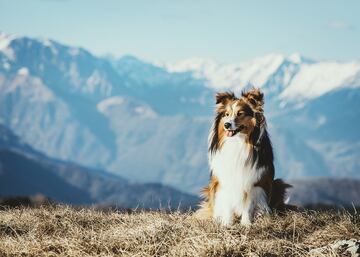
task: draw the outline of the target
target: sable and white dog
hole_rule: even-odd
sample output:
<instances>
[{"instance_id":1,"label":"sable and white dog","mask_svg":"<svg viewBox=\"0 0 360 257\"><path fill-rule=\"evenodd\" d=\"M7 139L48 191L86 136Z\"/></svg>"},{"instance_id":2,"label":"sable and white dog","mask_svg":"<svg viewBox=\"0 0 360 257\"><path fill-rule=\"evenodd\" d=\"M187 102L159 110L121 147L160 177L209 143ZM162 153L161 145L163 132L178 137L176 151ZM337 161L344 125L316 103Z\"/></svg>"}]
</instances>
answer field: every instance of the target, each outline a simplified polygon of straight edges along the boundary
<instances>
[{"instance_id":1,"label":"sable and white dog","mask_svg":"<svg viewBox=\"0 0 360 257\"><path fill-rule=\"evenodd\" d=\"M251 224L255 215L259 213L269 213L273 208L282 211L285 207L284 200L286 189L291 186L279 179L274 180L273 152L271 142L267 131L263 108L264 103L263 94L260 90L255 88L245 92L238 99L232 92L218 93L216 97L216 115L209 136L209 162L211 171L210 182L208 186L204 188L202 192L205 199L197 212L197 216L201 218L213 217L224 225L232 224L235 217L241 217L241 224L246 225Z\"/></svg>"}]
</instances>

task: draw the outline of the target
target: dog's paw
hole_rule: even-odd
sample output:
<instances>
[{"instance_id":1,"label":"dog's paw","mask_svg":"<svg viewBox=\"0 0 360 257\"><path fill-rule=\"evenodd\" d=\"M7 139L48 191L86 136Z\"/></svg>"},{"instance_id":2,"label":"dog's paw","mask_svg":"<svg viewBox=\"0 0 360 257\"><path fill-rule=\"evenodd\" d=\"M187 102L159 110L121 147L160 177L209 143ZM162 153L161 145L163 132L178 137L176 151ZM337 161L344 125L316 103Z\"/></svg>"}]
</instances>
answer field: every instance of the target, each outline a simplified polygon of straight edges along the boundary
<instances>
[{"instance_id":1,"label":"dog's paw","mask_svg":"<svg viewBox=\"0 0 360 257\"><path fill-rule=\"evenodd\" d=\"M230 226L233 224L233 219L231 217L227 217L219 216L220 217L216 217L216 220L220 225L225 227Z\"/></svg>"},{"instance_id":2,"label":"dog's paw","mask_svg":"<svg viewBox=\"0 0 360 257\"><path fill-rule=\"evenodd\" d=\"M247 215L242 215L241 219L240 224L244 226L249 226L253 223L252 222L249 216Z\"/></svg>"}]
</instances>

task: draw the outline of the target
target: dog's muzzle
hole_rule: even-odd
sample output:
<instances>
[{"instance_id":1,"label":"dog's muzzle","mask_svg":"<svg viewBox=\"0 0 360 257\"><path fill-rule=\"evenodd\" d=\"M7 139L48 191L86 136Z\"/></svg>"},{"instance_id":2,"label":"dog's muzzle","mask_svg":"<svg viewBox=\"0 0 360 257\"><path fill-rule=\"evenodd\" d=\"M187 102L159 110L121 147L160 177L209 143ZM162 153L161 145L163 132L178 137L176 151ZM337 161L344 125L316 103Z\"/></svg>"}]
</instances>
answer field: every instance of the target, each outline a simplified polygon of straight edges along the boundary
<instances>
[{"instance_id":1,"label":"dog's muzzle","mask_svg":"<svg viewBox=\"0 0 360 257\"><path fill-rule=\"evenodd\" d=\"M244 125L240 125L237 129L233 130L228 129L232 126L231 125L230 123L226 123L224 124L225 130L225 135L228 137L232 137L237 134L237 133L242 131L245 127Z\"/></svg>"}]
</instances>

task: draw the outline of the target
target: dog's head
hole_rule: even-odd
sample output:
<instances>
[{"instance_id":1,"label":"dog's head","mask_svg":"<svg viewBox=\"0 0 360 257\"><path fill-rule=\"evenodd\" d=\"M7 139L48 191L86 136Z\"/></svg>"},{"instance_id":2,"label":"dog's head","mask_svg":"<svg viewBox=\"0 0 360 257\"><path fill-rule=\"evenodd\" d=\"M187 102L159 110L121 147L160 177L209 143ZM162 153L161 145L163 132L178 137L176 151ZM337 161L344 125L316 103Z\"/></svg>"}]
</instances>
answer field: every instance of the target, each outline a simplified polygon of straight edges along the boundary
<instances>
[{"instance_id":1,"label":"dog's head","mask_svg":"<svg viewBox=\"0 0 360 257\"><path fill-rule=\"evenodd\" d=\"M265 121L263 113L263 93L258 89L252 89L242 93L242 97L238 98L231 92L217 93L216 98L216 107L217 117L219 118L218 129L219 133L227 137L232 137L236 135L247 135L249 139L251 135L258 134L261 126Z\"/></svg>"},{"instance_id":2,"label":"dog's head","mask_svg":"<svg viewBox=\"0 0 360 257\"><path fill-rule=\"evenodd\" d=\"M242 99L248 103L253 109L255 112L255 116L259 127L263 128L266 124L266 122L264 114L264 94L257 88L253 88L245 92L244 90L242 93Z\"/></svg>"}]
</instances>

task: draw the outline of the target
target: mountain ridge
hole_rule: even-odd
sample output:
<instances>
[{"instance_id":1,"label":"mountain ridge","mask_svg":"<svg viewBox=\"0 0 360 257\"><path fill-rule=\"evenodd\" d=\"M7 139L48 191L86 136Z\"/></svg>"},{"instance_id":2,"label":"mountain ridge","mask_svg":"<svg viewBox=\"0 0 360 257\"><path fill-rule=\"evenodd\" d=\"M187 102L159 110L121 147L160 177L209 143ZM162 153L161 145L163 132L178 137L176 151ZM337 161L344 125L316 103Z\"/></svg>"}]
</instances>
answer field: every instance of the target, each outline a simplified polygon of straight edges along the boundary
<instances>
[{"instance_id":1,"label":"mountain ridge","mask_svg":"<svg viewBox=\"0 0 360 257\"><path fill-rule=\"evenodd\" d=\"M341 62L329 60L325 61L315 61L296 52L288 56L281 54L269 54L263 57L255 58L249 61L234 63L222 64L210 59L204 59L200 58L188 59L172 63L160 62L154 62L154 64L164 68L169 71L174 72L193 72L195 77L202 79L206 79L209 87L219 90L224 89L231 89L237 92L241 92L241 90L251 85L262 88L266 92L270 89L265 86L271 77L285 66L293 66L288 69L288 74L282 75L289 78L283 82L285 90L280 96L280 101L297 96L301 96L305 98L318 97L334 89L344 86L342 81L350 80L356 78L360 72L360 61ZM324 77L321 77L321 71L331 76L329 80L324 81ZM356 86L360 86L360 80L355 81ZM322 84L329 84L328 88L323 88ZM309 91L310 88L318 89L313 92ZM336 69L337 73L333 73ZM290 81L295 78L295 81ZM306 78L308 80L303 82Z\"/></svg>"},{"instance_id":2,"label":"mountain ridge","mask_svg":"<svg viewBox=\"0 0 360 257\"><path fill-rule=\"evenodd\" d=\"M158 183L136 184L131 184L125 179L110 173L81 166L77 164L53 159L46 156L33 149L28 145L20 141L18 137L5 127L0 125L0 197L6 197L25 196L39 194L45 195L56 202L80 205L78 204L86 205L95 204L103 206L116 206L119 208L151 208L156 209L160 208L185 209L195 206L198 201L197 197L179 191L167 186L162 185Z\"/></svg>"},{"instance_id":3,"label":"mountain ridge","mask_svg":"<svg viewBox=\"0 0 360 257\"><path fill-rule=\"evenodd\" d=\"M207 83L208 78L195 76L191 71L173 72L131 56L113 60L97 57L85 50L64 45L51 40L40 41L29 38L18 37L10 42L1 43L0 58L0 123L8 127L28 144L53 158L74 162L97 169L106 170L138 183L148 182L165 184L187 192L195 194L207 183L208 175L207 152L207 137L211 124L214 105L213 96L217 90L235 90L231 86L224 89L219 81L218 87L210 87ZM345 79L324 88L331 90L313 98L284 101L280 96L296 79L303 66L317 67L318 63L296 54L286 57L277 54L260 61L265 70L259 70L256 60L240 67L230 65L226 69L216 67L212 69L217 72L239 91L250 86L249 81L261 81L266 100L265 111L275 152L277 176L288 178L308 176L358 176L357 172L360 167L358 146L360 139L356 130L359 123L354 125L350 122L360 116L359 110L350 106L357 106L360 75L352 67L339 78ZM334 72L332 67L323 74L332 77ZM347 122L338 122L343 116ZM249 69L242 73L240 69ZM345 71L350 67L345 65Z\"/></svg>"}]
</instances>

